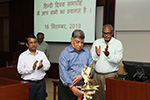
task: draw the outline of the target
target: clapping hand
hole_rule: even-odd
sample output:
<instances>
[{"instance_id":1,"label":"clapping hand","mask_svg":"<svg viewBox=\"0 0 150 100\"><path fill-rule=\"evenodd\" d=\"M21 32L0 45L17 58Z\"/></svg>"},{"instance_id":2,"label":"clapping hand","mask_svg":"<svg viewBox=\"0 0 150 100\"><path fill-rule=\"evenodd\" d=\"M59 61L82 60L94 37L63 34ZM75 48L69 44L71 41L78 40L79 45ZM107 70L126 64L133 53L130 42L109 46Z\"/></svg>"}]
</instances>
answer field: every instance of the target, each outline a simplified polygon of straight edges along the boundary
<instances>
[{"instance_id":1,"label":"clapping hand","mask_svg":"<svg viewBox=\"0 0 150 100\"><path fill-rule=\"evenodd\" d=\"M103 51L106 56L110 55L109 54L108 49L108 44L105 49L105 51Z\"/></svg>"},{"instance_id":2,"label":"clapping hand","mask_svg":"<svg viewBox=\"0 0 150 100\"><path fill-rule=\"evenodd\" d=\"M42 65L43 60L41 60L38 67L37 68L38 70L43 67L43 63ZM36 66L38 62L38 60L36 60L33 66L33 70L37 69L36 68Z\"/></svg>"},{"instance_id":3,"label":"clapping hand","mask_svg":"<svg viewBox=\"0 0 150 100\"><path fill-rule=\"evenodd\" d=\"M38 60L36 60L33 66L33 70L37 69L36 68L36 64L38 63Z\"/></svg>"},{"instance_id":4,"label":"clapping hand","mask_svg":"<svg viewBox=\"0 0 150 100\"><path fill-rule=\"evenodd\" d=\"M100 44L98 49L97 46L95 46L95 50L97 55L100 56L101 48Z\"/></svg>"},{"instance_id":5,"label":"clapping hand","mask_svg":"<svg viewBox=\"0 0 150 100\"><path fill-rule=\"evenodd\" d=\"M41 60L38 67L37 68L38 70L43 67L43 63L42 65L43 60Z\"/></svg>"}]
</instances>

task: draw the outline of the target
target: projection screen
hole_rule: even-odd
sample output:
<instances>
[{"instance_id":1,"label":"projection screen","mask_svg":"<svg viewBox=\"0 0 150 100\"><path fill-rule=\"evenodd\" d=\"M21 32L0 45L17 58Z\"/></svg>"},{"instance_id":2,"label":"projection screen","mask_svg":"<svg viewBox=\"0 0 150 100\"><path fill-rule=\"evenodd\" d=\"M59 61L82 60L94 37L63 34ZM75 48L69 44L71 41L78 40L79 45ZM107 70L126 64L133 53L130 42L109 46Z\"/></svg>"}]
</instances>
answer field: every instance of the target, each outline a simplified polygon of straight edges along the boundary
<instances>
[{"instance_id":1,"label":"projection screen","mask_svg":"<svg viewBox=\"0 0 150 100\"><path fill-rule=\"evenodd\" d=\"M85 43L93 43L93 42L95 39L95 20L96 4L96 0L34 0L34 32L35 36L38 32L43 32L45 36L45 41L50 42L70 42L70 40L72 32L76 29L80 29L84 31L85 35Z\"/></svg>"}]
</instances>

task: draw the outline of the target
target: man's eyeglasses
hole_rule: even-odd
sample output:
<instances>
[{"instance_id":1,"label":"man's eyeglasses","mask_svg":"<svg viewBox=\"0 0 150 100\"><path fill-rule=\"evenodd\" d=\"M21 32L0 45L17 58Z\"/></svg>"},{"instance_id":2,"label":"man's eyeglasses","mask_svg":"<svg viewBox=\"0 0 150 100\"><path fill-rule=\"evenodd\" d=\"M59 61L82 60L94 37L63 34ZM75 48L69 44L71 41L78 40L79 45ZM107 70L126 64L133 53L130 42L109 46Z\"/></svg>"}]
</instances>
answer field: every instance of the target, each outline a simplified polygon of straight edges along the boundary
<instances>
[{"instance_id":1,"label":"man's eyeglasses","mask_svg":"<svg viewBox=\"0 0 150 100\"><path fill-rule=\"evenodd\" d=\"M110 34L114 31L108 32L104 32L102 31L103 34Z\"/></svg>"}]
</instances>

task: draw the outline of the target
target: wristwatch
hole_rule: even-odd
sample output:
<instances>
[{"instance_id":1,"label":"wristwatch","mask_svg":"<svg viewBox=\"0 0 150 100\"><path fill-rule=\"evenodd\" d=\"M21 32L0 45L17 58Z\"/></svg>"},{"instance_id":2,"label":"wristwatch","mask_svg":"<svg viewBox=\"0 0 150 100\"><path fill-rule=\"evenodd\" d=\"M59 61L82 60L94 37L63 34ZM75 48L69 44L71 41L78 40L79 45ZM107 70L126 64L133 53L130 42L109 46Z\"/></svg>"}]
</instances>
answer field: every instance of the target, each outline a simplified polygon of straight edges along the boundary
<instances>
[{"instance_id":1,"label":"wristwatch","mask_svg":"<svg viewBox=\"0 0 150 100\"><path fill-rule=\"evenodd\" d=\"M110 53L107 51L105 55L108 56Z\"/></svg>"}]
</instances>

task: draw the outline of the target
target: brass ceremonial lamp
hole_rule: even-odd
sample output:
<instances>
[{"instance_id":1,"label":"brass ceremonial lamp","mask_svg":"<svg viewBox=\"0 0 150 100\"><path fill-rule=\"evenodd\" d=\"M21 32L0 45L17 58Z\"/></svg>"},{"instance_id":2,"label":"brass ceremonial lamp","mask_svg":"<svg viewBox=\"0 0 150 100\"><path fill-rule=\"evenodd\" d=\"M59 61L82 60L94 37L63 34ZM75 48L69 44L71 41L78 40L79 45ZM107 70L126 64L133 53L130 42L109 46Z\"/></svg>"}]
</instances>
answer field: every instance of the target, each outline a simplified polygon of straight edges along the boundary
<instances>
[{"instance_id":1,"label":"brass ceremonial lamp","mask_svg":"<svg viewBox=\"0 0 150 100\"><path fill-rule=\"evenodd\" d=\"M90 77L91 74L93 69L93 61L89 66L89 67L85 64L84 68L82 69L82 73L81 73L83 77L84 81L85 84L82 86L77 86L75 87L80 88L82 93L83 93L84 97L84 99L82 100L91 100L92 99L92 95L95 94L96 90L98 90L97 87L98 89L99 85L93 86L94 85L90 85L91 80Z\"/></svg>"}]
</instances>

